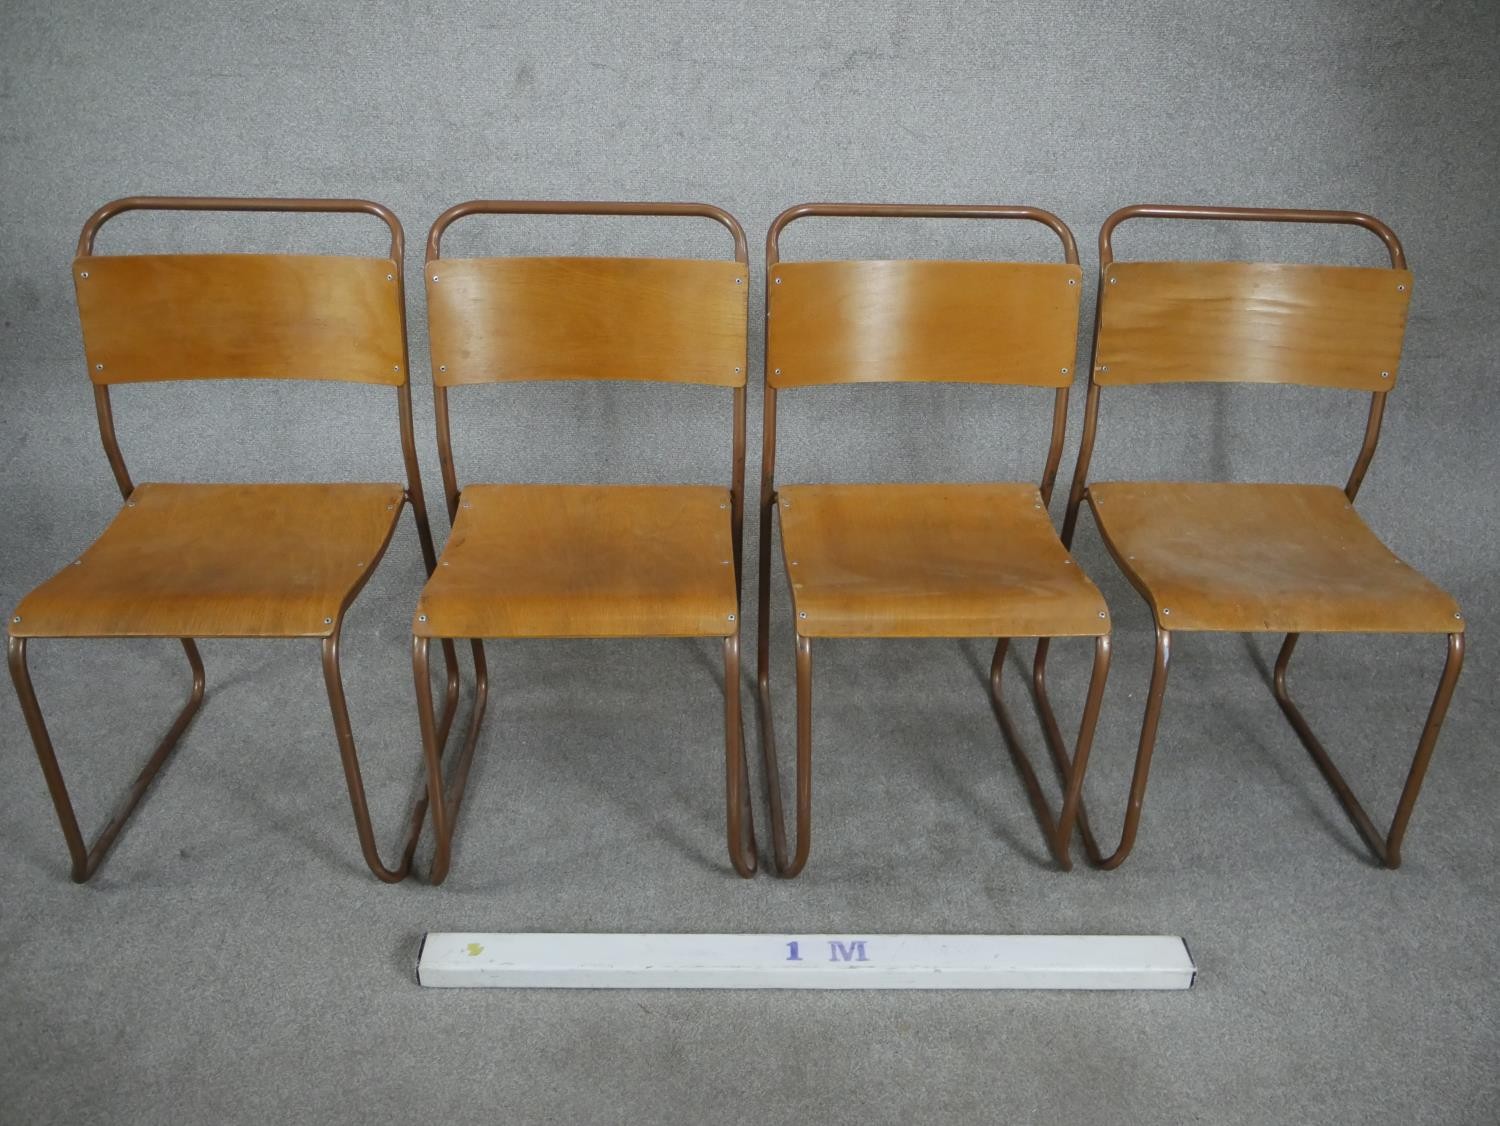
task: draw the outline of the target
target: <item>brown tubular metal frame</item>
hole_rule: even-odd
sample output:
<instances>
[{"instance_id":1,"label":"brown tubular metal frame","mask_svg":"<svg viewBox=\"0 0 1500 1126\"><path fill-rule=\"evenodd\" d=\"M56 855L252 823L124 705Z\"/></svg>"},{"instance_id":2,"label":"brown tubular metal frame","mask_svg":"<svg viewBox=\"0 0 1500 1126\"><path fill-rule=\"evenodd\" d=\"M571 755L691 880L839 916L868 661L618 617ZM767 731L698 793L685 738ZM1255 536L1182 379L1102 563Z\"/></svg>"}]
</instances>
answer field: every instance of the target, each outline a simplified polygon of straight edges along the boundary
<instances>
[{"instance_id":1,"label":"brown tubular metal frame","mask_svg":"<svg viewBox=\"0 0 1500 1126\"><path fill-rule=\"evenodd\" d=\"M482 638L470 639L478 674L476 702L464 744L445 795L441 760L447 737L447 725L436 723L430 694L428 638L414 637L412 659L436 843L429 880L440 885L448 874L460 805L485 709L487 687ZM456 220L471 215L532 215L703 217L721 224L733 237L736 261L748 267L748 247L742 227L727 211L709 204L593 201L473 200L448 208L434 221L426 245L425 263L441 260L441 237ZM736 613L736 632L724 639L726 751L726 832L729 855L735 871L744 878L754 876L758 863L740 704L740 623L744 614ZM737 597L741 587L746 435L746 383L733 388L733 434L731 501L733 558ZM450 523L456 519L461 501L451 439L448 388L434 384L435 418L441 470Z\"/></svg>"},{"instance_id":2,"label":"brown tubular metal frame","mask_svg":"<svg viewBox=\"0 0 1500 1126\"><path fill-rule=\"evenodd\" d=\"M757 676L760 735L768 789L774 861L779 876L792 879L802 871L810 852L812 667L810 638L796 636L797 764L795 781L797 832L795 855L789 860L770 689L770 608L771 536L777 497L774 481L776 442L777 391L764 371L763 445L760 494ZM1054 820L1002 702L1001 670L1010 639L999 639L990 670L991 704L1052 853L1062 869L1071 869L1070 844L1075 817L1081 814L1081 784L1101 704L1110 661L1110 641L1107 634L1096 639L1093 672L1078 735L1076 765L1065 768L1063 809ZM1019 206L812 203L791 207L777 217L768 232L766 246L768 307L771 271L779 262L779 236L789 223L805 217L979 219L1018 219L1038 222L1052 230L1062 243L1066 264L1079 263L1073 232L1056 216L1041 209ZM1055 391L1051 433L1040 485L1043 504L1050 504L1065 437L1069 389L1063 386Z\"/></svg>"},{"instance_id":3,"label":"brown tubular metal frame","mask_svg":"<svg viewBox=\"0 0 1500 1126\"><path fill-rule=\"evenodd\" d=\"M69 849L72 879L82 884L94 873L198 710L205 691L205 670L193 638L181 638L193 676L189 699L91 846L85 844L32 684L27 664L26 639L11 637L8 644L8 662L31 737ZM103 205L85 223L78 242L78 257L92 256L96 235L106 221L124 212L146 210L247 212L366 213L381 219L391 231L390 256L397 266L398 300L402 301L403 361L409 374L404 307L404 234L396 215L378 203L354 199L175 197L127 197ZM427 808L425 793L414 804L400 858L394 868L384 866L377 849L343 691L338 649L344 614L363 584L363 580L342 606L332 634L321 642L323 673L362 852L371 872L384 882L397 882L408 874ZM411 505L427 573L435 569L436 557L416 459L409 377L397 389L401 442L407 481L404 500ZM94 396L102 444L122 497L128 499L135 486L127 470L114 427L108 385L95 384ZM442 731L451 725L458 698L458 669L454 647L445 643L446 689ZM373 573L378 557L364 570L364 582Z\"/></svg>"},{"instance_id":4,"label":"brown tubular metal frame","mask_svg":"<svg viewBox=\"0 0 1500 1126\"><path fill-rule=\"evenodd\" d=\"M1464 660L1464 634L1449 633L1445 664L1389 832L1382 837L1288 693L1285 674L1300 634L1287 634L1274 665L1272 691L1291 725L1377 860L1388 868L1399 868L1401 844ZM1382 240L1393 268L1406 269L1405 255L1399 239L1388 226L1370 215L1349 211L1207 207L1166 205L1134 205L1115 211L1099 232L1100 276L1114 261L1111 235L1123 221L1138 218L1216 220L1352 225L1368 230ZM1114 852L1106 857L1094 839L1083 804L1079 802L1078 825L1091 863L1108 870L1117 867L1128 857L1136 838L1166 686L1171 647L1170 631L1157 627L1153 667L1121 839ZM1100 389L1094 378L1100 318L1096 313L1083 432L1062 533L1063 544L1071 548L1087 486L1098 422ZM1033 668L1033 691L1055 765L1066 778L1071 768L1047 694L1044 674L1049 642L1044 638L1038 642ZM1378 445L1387 392L1373 392L1362 444L1343 492L1353 503Z\"/></svg>"}]
</instances>

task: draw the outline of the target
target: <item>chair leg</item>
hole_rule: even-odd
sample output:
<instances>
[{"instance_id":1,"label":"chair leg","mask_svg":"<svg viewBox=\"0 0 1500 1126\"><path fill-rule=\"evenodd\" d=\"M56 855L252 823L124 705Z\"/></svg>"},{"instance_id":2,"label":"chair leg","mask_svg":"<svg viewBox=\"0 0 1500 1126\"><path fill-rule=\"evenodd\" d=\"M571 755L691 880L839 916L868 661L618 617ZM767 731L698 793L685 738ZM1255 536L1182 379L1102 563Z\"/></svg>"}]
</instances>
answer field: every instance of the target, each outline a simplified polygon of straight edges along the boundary
<instances>
[{"instance_id":1,"label":"chair leg","mask_svg":"<svg viewBox=\"0 0 1500 1126\"><path fill-rule=\"evenodd\" d=\"M1121 840L1115 851L1107 857L1103 855L1092 833L1081 794L1082 770L1074 770L1047 694L1045 682L1045 663L1049 647L1047 638L1039 640L1033 670L1033 688L1037 710L1041 716L1046 741L1064 785L1072 785L1076 778L1079 789L1076 820L1091 865L1107 870L1118 868L1132 850L1138 828L1165 692L1170 661L1170 632L1158 627L1155 656Z\"/></svg>"},{"instance_id":2,"label":"chair leg","mask_svg":"<svg viewBox=\"0 0 1500 1126\"><path fill-rule=\"evenodd\" d=\"M454 766L449 792L445 795L443 763L453 716L445 714L441 723L435 718L431 692L429 664L429 638L413 637L413 669L427 782L423 804L431 803L435 845L429 880L434 886L443 883L450 868L452 846L459 810L487 704L488 678L482 639L470 639L476 676L474 704L465 740ZM445 650L451 647L451 641L443 640Z\"/></svg>"},{"instance_id":3,"label":"chair leg","mask_svg":"<svg viewBox=\"0 0 1500 1126\"><path fill-rule=\"evenodd\" d=\"M1064 798L1060 814L1055 822L1048 804L1003 702L1002 687L1003 666L1010 639L1002 637L997 644L990 672L991 702L1005 740L1049 846L1059 866L1065 871L1072 870L1070 847L1074 824L1081 808L1081 788L1097 724L1110 662L1110 638L1106 635L1096 637L1092 674L1074 752L1067 767L1060 766L1064 787ZM1039 653L1046 644L1049 639L1039 639ZM1061 733L1055 733L1057 744L1062 745ZM1050 747L1054 733L1049 731L1047 738ZM1055 717L1049 719L1055 729Z\"/></svg>"},{"instance_id":4,"label":"chair leg","mask_svg":"<svg viewBox=\"0 0 1500 1126\"><path fill-rule=\"evenodd\" d=\"M1287 718L1362 837L1380 862L1393 870L1401 864L1401 844L1431 758L1463 663L1464 634L1449 633L1446 661L1388 834L1382 837L1288 693L1286 683L1287 668L1300 635L1292 632L1286 636L1274 667L1273 692Z\"/></svg>"},{"instance_id":5,"label":"chair leg","mask_svg":"<svg viewBox=\"0 0 1500 1126\"><path fill-rule=\"evenodd\" d=\"M336 631L322 642L322 666L337 740L363 856L372 873L383 882L396 883L408 876L428 806L428 795L425 787L414 802L399 860L394 868L387 868L380 857L369 812L342 681L340 662L340 630ZM452 722L457 694L452 687L456 682L456 661L449 665L449 686L441 728L445 733Z\"/></svg>"},{"instance_id":6,"label":"chair leg","mask_svg":"<svg viewBox=\"0 0 1500 1126\"><path fill-rule=\"evenodd\" d=\"M8 662L23 714L67 844L71 860L71 879L78 884L87 881L96 870L197 712L205 692L205 670L193 639L181 639L193 676L189 698L169 729L112 813L110 818L91 847L85 844L31 681L26 658L27 639L11 637L8 642Z\"/></svg>"},{"instance_id":7,"label":"chair leg","mask_svg":"<svg viewBox=\"0 0 1500 1126\"><path fill-rule=\"evenodd\" d=\"M812 668L809 639L799 635L796 640L797 720L797 766L795 782L796 793L797 847L793 858L789 864L768 675L768 660L762 659L759 680L760 732L769 796L774 861L777 874L785 879L798 876L806 863L810 849ZM763 618L761 628L763 637L768 627Z\"/></svg>"},{"instance_id":8,"label":"chair leg","mask_svg":"<svg viewBox=\"0 0 1500 1126\"><path fill-rule=\"evenodd\" d=\"M756 873L758 862L753 815L749 795L750 788L747 761L744 751L740 683L740 639L738 633L724 638L726 760L726 826L728 849L733 867L741 877L750 878Z\"/></svg>"},{"instance_id":9,"label":"chair leg","mask_svg":"<svg viewBox=\"0 0 1500 1126\"><path fill-rule=\"evenodd\" d=\"M438 740L440 745L445 743L452 721L456 714L460 685L460 681L455 647L452 639L443 639L441 643L445 667L445 679L443 721L438 732ZM482 647L476 641L476 676L483 662Z\"/></svg>"}]
</instances>

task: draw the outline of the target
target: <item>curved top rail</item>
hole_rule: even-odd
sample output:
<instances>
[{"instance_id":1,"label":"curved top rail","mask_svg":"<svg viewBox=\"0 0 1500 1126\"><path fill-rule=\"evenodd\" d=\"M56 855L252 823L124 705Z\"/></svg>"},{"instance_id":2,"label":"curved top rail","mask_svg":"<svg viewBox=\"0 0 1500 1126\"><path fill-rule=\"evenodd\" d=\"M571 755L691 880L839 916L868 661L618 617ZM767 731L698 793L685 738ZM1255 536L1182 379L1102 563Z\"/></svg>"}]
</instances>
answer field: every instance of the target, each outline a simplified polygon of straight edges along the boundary
<instances>
[{"instance_id":1,"label":"curved top rail","mask_svg":"<svg viewBox=\"0 0 1500 1126\"><path fill-rule=\"evenodd\" d=\"M391 230L390 257L400 265L404 254L404 231L395 214L383 205L364 199L284 198L264 197L132 196L114 200L102 206L88 218L80 235L77 252L78 257L91 255L98 230L110 219L125 212L142 210L189 211L324 213L366 213L380 218Z\"/></svg>"},{"instance_id":2,"label":"curved top rail","mask_svg":"<svg viewBox=\"0 0 1500 1126\"><path fill-rule=\"evenodd\" d=\"M703 217L717 222L728 230L734 240L736 261L748 264L747 244L743 228L729 212L712 204L689 202L553 201L539 200L470 200L453 206L444 211L431 226L426 246L426 261L440 259L441 239L448 227L460 218L478 214L531 214L554 215Z\"/></svg>"},{"instance_id":3,"label":"curved top rail","mask_svg":"<svg viewBox=\"0 0 1500 1126\"><path fill-rule=\"evenodd\" d=\"M1100 262L1102 268L1114 262L1111 237L1115 228L1129 219L1142 218L1274 222L1351 225L1366 229L1381 239L1389 253L1392 268L1406 269L1404 252L1399 240L1391 228L1373 216L1355 211L1149 204L1138 204L1121 208L1109 216L1101 228L1099 238Z\"/></svg>"},{"instance_id":4,"label":"curved top rail","mask_svg":"<svg viewBox=\"0 0 1500 1126\"><path fill-rule=\"evenodd\" d=\"M943 204L923 205L852 203L825 203L800 204L786 209L773 222L768 232L766 248L768 266L779 263L779 235L793 221L807 217L986 219L1020 219L1038 222L1052 230L1062 243L1067 264L1077 264L1078 259L1075 239L1070 229L1058 216L1045 210L1027 206Z\"/></svg>"}]
</instances>

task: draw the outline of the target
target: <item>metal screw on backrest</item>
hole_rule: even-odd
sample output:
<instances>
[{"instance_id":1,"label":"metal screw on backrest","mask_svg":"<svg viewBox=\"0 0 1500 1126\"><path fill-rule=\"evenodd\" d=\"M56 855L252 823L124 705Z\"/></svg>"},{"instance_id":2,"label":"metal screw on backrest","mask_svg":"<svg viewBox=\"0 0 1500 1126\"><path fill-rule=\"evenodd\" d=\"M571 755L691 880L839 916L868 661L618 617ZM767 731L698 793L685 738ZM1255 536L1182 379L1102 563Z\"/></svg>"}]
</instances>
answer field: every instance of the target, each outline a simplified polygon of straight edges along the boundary
<instances>
[{"instance_id":1,"label":"metal screw on backrest","mask_svg":"<svg viewBox=\"0 0 1500 1126\"><path fill-rule=\"evenodd\" d=\"M394 275L389 273L385 276L387 281L394 281Z\"/></svg>"},{"instance_id":2,"label":"metal screw on backrest","mask_svg":"<svg viewBox=\"0 0 1500 1126\"><path fill-rule=\"evenodd\" d=\"M439 370L440 373L446 373L447 369L446 365L440 365Z\"/></svg>"},{"instance_id":3,"label":"metal screw on backrest","mask_svg":"<svg viewBox=\"0 0 1500 1126\"><path fill-rule=\"evenodd\" d=\"M87 271L83 271L79 274L81 279L86 279L89 277L89 273Z\"/></svg>"},{"instance_id":4,"label":"metal screw on backrest","mask_svg":"<svg viewBox=\"0 0 1500 1126\"><path fill-rule=\"evenodd\" d=\"M104 365L101 363L96 363L95 368L96 371L100 371L104 370Z\"/></svg>"},{"instance_id":5,"label":"metal screw on backrest","mask_svg":"<svg viewBox=\"0 0 1500 1126\"><path fill-rule=\"evenodd\" d=\"M1069 278L1067 282L1068 286L1076 286L1076 279Z\"/></svg>"},{"instance_id":6,"label":"metal screw on backrest","mask_svg":"<svg viewBox=\"0 0 1500 1126\"><path fill-rule=\"evenodd\" d=\"M1069 374L1069 368L1064 367L1060 369L1060 373L1065 375Z\"/></svg>"},{"instance_id":7,"label":"metal screw on backrest","mask_svg":"<svg viewBox=\"0 0 1500 1126\"><path fill-rule=\"evenodd\" d=\"M735 285L739 285L743 284L743 278L737 277L735 279Z\"/></svg>"},{"instance_id":8,"label":"metal screw on backrest","mask_svg":"<svg viewBox=\"0 0 1500 1126\"><path fill-rule=\"evenodd\" d=\"M1405 292L1407 287L1403 284L1398 284L1398 292Z\"/></svg>"},{"instance_id":9,"label":"metal screw on backrest","mask_svg":"<svg viewBox=\"0 0 1500 1126\"><path fill-rule=\"evenodd\" d=\"M326 624L332 624L332 617L325 617L324 622Z\"/></svg>"},{"instance_id":10,"label":"metal screw on backrest","mask_svg":"<svg viewBox=\"0 0 1500 1126\"><path fill-rule=\"evenodd\" d=\"M427 622L427 617L424 613L418 616L419 622Z\"/></svg>"},{"instance_id":11,"label":"metal screw on backrest","mask_svg":"<svg viewBox=\"0 0 1500 1126\"><path fill-rule=\"evenodd\" d=\"M1380 373L1382 379L1388 379L1391 374L1387 371L1383 371Z\"/></svg>"},{"instance_id":12,"label":"metal screw on backrest","mask_svg":"<svg viewBox=\"0 0 1500 1126\"><path fill-rule=\"evenodd\" d=\"M436 283L440 280L438 275L432 275L431 278L432 282Z\"/></svg>"},{"instance_id":13,"label":"metal screw on backrest","mask_svg":"<svg viewBox=\"0 0 1500 1126\"><path fill-rule=\"evenodd\" d=\"M774 284L778 285L782 284L782 279L779 277L774 277Z\"/></svg>"}]
</instances>

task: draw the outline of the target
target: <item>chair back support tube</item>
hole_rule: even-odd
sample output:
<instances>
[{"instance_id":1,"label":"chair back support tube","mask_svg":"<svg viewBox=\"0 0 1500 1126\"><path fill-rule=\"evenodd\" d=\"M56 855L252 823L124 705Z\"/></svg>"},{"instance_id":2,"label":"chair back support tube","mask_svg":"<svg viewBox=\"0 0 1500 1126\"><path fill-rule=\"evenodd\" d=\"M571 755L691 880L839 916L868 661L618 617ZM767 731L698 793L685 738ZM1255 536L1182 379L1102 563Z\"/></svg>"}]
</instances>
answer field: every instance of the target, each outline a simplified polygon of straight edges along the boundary
<instances>
[{"instance_id":1,"label":"chair back support tube","mask_svg":"<svg viewBox=\"0 0 1500 1126\"><path fill-rule=\"evenodd\" d=\"M1413 284L1400 241L1391 228L1371 215L1352 211L1141 204L1121 208L1107 218L1099 233L1100 287L1091 354L1087 410L1062 536L1069 545L1086 490L1099 413L1099 390L1101 386L1190 381L1287 383L1371 392L1371 403L1362 444L1344 491L1352 501L1364 479L1378 442L1386 395L1395 383ZM1383 241L1391 266L1387 269L1248 262L1116 262L1111 238L1121 223L1140 218L1350 225L1370 231Z\"/></svg>"},{"instance_id":2,"label":"chair back support tube","mask_svg":"<svg viewBox=\"0 0 1500 1126\"><path fill-rule=\"evenodd\" d=\"M1052 432L1042 478L1043 498L1050 498L1064 439L1068 391L1074 375L1076 329L1082 285L1075 238L1062 220L1050 212L1029 206L808 203L786 209L772 222L766 240L768 322L765 373L761 507L764 522L774 501L776 395L779 388L832 383L903 381L978 382L1055 388ZM809 217L1019 220L1040 223L1058 236L1063 263L914 261L818 261L783 263L778 242L787 225Z\"/></svg>"},{"instance_id":3,"label":"chair back support tube","mask_svg":"<svg viewBox=\"0 0 1500 1126\"><path fill-rule=\"evenodd\" d=\"M427 239L425 268L438 446L450 518L457 514L460 490L453 455L448 390L451 386L527 380L644 380L730 387L734 395L731 471L736 575L739 570L743 498L749 282L747 242L741 225L726 211L710 204L579 201L471 200L446 209L432 225ZM733 238L734 260L585 257L521 257L441 258L442 236L456 220L474 215L513 215L707 218L722 225Z\"/></svg>"},{"instance_id":4,"label":"chair back support tube","mask_svg":"<svg viewBox=\"0 0 1500 1126\"><path fill-rule=\"evenodd\" d=\"M138 196L112 200L91 214L80 234L73 271L101 441L122 496L128 497L134 487L118 443L109 394L112 383L221 378L272 378L352 381L393 386L397 391L403 464L425 556L433 557L412 430L403 264L405 232L393 211L373 201L354 199ZM367 214L382 220L390 234L388 258L253 254L209 255L97 255L94 248L100 228L122 213L141 211Z\"/></svg>"}]
</instances>

